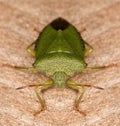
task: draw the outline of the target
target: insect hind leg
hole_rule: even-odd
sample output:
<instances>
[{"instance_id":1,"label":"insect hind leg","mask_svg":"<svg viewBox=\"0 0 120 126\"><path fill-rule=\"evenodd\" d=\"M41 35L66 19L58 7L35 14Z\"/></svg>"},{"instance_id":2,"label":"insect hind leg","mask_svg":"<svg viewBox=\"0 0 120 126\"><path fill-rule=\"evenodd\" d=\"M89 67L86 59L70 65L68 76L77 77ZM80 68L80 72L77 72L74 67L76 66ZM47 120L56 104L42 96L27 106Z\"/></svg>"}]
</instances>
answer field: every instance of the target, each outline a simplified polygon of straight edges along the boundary
<instances>
[{"instance_id":1,"label":"insect hind leg","mask_svg":"<svg viewBox=\"0 0 120 126\"><path fill-rule=\"evenodd\" d=\"M85 56L89 56L87 55L91 54L92 50L93 52L93 47L91 45L84 41L85 45L89 48L85 50Z\"/></svg>"},{"instance_id":2,"label":"insect hind leg","mask_svg":"<svg viewBox=\"0 0 120 126\"><path fill-rule=\"evenodd\" d=\"M31 49L36 42L36 41L32 43L27 47L27 52L33 56L35 56L35 50L33 49Z\"/></svg>"}]
</instances>

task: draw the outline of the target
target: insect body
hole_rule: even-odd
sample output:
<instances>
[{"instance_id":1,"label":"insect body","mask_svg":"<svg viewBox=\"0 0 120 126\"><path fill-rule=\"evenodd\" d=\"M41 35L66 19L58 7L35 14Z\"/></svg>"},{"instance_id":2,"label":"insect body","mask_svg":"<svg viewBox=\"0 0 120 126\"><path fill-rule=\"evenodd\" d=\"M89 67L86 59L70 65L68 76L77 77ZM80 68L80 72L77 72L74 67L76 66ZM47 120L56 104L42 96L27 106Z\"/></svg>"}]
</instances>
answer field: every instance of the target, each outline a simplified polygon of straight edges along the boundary
<instances>
[{"instance_id":1,"label":"insect body","mask_svg":"<svg viewBox=\"0 0 120 126\"><path fill-rule=\"evenodd\" d=\"M40 72L44 72L47 76L51 77L51 80L42 84L36 86L36 93L40 102L42 106L42 110L46 109L45 103L41 96L39 94L38 90L41 90L45 88L52 87L62 88L69 87L74 89L79 90L82 88L82 93L79 93L79 97L76 100L74 105L74 109L84 114L83 112L79 110L79 104L82 97L84 93L84 86L90 86L92 87L91 85L81 85L71 81L70 78L72 76L76 73L78 72L82 72L85 70L87 70L87 66L85 62L85 56L89 54L92 50L92 47L82 39L81 35L78 32L75 27L62 18L58 18L45 27L42 32L39 36L37 40L29 46L28 51L35 56L35 61L33 65L34 69L36 69ZM35 49L33 50L30 49L33 44L35 44ZM85 47L85 43L88 48L86 51ZM96 88L103 89L98 87L93 86L94 87ZM98 69L100 68L94 67L94 69ZM91 69L93 68L88 68Z\"/></svg>"},{"instance_id":2,"label":"insect body","mask_svg":"<svg viewBox=\"0 0 120 126\"><path fill-rule=\"evenodd\" d=\"M69 87L76 90L80 91L81 88L82 90L81 94L79 91L78 96L74 104L74 109L78 111L83 114L86 114L79 110L79 104L83 95L85 90L84 89L85 86L92 87L100 89L102 89L102 88L90 85L80 84L77 83L72 81L71 78L75 73L82 72L94 69L98 69L105 68L105 66L99 67L91 67L93 68L87 67L87 66L85 62L85 56L89 55L92 51L92 47L82 39L81 35L80 35L75 27L65 20L61 18L57 18L57 19L53 21L45 27L41 33L40 34L37 40L30 45L27 49L29 53L33 55L35 57L35 61L32 68L26 67L16 67L15 65L15 68L24 69L29 69L36 70L39 72L45 73L51 79L46 82L41 84L36 85L32 85L24 86L16 89L22 89L22 88L35 86L35 91L38 98L41 104L41 110L35 114L46 109L46 106L45 101L42 97L39 92L40 91L49 87L53 87L62 88ZM32 45L33 46L35 45L34 49L31 49ZM87 49L85 47L86 45Z\"/></svg>"},{"instance_id":3,"label":"insect body","mask_svg":"<svg viewBox=\"0 0 120 126\"><path fill-rule=\"evenodd\" d=\"M81 38L80 34L77 32L75 28L66 21L64 19L58 18L47 26L40 35L37 40L35 44L35 57L36 59L34 65L33 63L34 68L41 72L44 72L46 75L51 76L54 82L54 86L57 87L62 88L60 87L65 87L68 76L71 76L77 72L79 72L86 67L86 62L85 64L84 57L85 51L84 42Z\"/></svg>"}]
</instances>

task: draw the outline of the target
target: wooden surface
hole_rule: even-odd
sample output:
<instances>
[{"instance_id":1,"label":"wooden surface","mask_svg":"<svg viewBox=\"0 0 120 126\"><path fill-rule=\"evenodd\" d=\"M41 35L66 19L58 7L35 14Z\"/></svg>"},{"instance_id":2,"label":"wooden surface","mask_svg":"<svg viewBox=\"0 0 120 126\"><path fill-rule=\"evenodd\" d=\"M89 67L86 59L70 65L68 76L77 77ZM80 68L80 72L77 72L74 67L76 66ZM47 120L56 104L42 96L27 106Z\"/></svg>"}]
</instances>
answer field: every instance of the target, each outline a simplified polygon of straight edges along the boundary
<instances>
[{"instance_id":1,"label":"wooden surface","mask_svg":"<svg viewBox=\"0 0 120 126\"><path fill-rule=\"evenodd\" d=\"M38 34L35 30L36 29L40 31L50 22L54 19L60 16L66 19L75 25L80 32L83 29L87 29L81 33L83 37L87 42L93 46L94 52L90 56L85 59L89 66L102 65L117 64L117 67L112 67L107 69L89 73L83 74L79 74L73 79L77 82L82 84L87 83L93 84L105 88L104 91L93 89L87 88L83 99L80 105L80 109L86 112L87 116L84 116L76 112L72 108L73 102L77 95L73 90L67 89L59 90L55 89L51 89L45 92L44 95L48 107L46 111L37 116L33 116L34 112L40 109L40 104L38 102L33 89L26 89L17 91L15 88L24 85L34 83L38 84L45 81L47 79L42 75L33 73L29 71L20 71L13 69L4 67L0 67L0 126L120 126L120 0L62 0L58 3L57 0L0 0L0 64L4 63L8 63L14 65L23 65L30 66L34 62L34 58L27 53L25 49L31 43L37 38Z\"/></svg>"}]
</instances>

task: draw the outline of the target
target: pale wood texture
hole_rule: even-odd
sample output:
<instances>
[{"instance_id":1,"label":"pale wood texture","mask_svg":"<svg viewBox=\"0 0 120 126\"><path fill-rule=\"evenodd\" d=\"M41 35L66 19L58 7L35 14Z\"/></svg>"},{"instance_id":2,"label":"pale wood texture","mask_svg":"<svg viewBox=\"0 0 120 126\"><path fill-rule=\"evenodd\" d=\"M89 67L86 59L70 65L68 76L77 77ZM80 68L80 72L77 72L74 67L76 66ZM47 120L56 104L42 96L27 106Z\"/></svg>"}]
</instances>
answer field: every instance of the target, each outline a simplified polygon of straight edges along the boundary
<instances>
[{"instance_id":1,"label":"pale wood texture","mask_svg":"<svg viewBox=\"0 0 120 126\"><path fill-rule=\"evenodd\" d=\"M73 79L80 83L88 83L100 86L105 88L104 91L93 89L87 88L84 97L80 106L81 110L85 111L87 115L86 117L72 110L72 106L75 98L78 95L73 90L67 89L59 90L55 89L51 89L45 92L44 95L48 107L46 111L37 116L33 116L34 112L38 110L40 106L38 102L33 89L26 89L17 91L15 88L26 84L36 83L40 83L45 81L46 79L43 75L37 74L27 71L20 71L10 68L0 67L0 126L120 126L120 0L60 0L59 2L56 0L0 0L0 63L8 63L14 65L23 65L30 66L34 62L34 58L27 53L25 49L31 43L37 38L38 34L35 30L36 29L40 31L42 30L44 26L54 19L60 16L66 19L75 25L80 32L83 28L87 29L81 33L84 39L94 47L94 51L91 55L86 58L87 63L91 66L100 65L108 65L114 63L118 64L118 66L107 69L94 72L91 72L87 74L79 74Z\"/></svg>"}]
</instances>

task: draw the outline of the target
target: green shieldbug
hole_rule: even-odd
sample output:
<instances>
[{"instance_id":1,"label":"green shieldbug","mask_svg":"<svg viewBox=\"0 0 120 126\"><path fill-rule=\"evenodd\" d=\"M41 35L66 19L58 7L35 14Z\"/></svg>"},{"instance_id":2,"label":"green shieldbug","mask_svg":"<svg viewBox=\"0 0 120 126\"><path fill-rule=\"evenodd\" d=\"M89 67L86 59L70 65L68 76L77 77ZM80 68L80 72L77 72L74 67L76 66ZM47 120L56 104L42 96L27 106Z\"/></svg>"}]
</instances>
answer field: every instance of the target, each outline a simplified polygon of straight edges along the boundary
<instances>
[{"instance_id":1,"label":"green shieldbug","mask_svg":"<svg viewBox=\"0 0 120 126\"><path fill-rule=\"evenodd\" d=\"M79 92L78 96L79 95L74 104L74 109L78 111L83 114L85 114L85 113L79 110L79 104L85 91L84 86L97 88L99 89L103 89L103 88L91 85L79 84L75 82L74 83L71 79L72 76L79 72L83 72L88 71L94 69L99 69L106 68L106 66L96 67L87 67L87 65L84 58L92 52L92 48L88 43L83 40L80 34L75 27L65 20L61 18L57 18L57 19L53 21L44 28L35 42L32 43L27 49L30 54L32 54L35 58L35 62L33 63L33 67L28 67L22 66L24 67L18 66L10 66L12 67L20 69L28 69L33 70L44 73L50 78L47 82L41 84L35 85L31 85L23 86L16 89L22 89L26 87L31 87L35 86L35 92L41 104L41 110L35 114L37 114L46 109L46 106L45 101L40 94L39 91L41 92L42 90L50 87L63 88L67 87L78 90ZM80 89L82 89L82 92L80 92ZM34 49L31 48L34 46Z\"/></svg>"}]
</instances>

